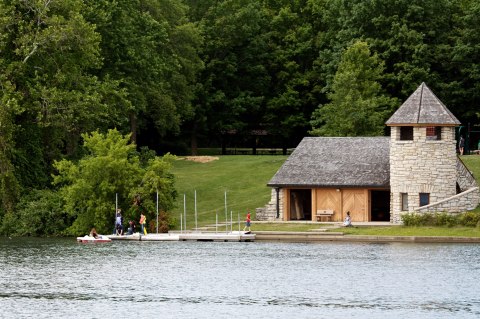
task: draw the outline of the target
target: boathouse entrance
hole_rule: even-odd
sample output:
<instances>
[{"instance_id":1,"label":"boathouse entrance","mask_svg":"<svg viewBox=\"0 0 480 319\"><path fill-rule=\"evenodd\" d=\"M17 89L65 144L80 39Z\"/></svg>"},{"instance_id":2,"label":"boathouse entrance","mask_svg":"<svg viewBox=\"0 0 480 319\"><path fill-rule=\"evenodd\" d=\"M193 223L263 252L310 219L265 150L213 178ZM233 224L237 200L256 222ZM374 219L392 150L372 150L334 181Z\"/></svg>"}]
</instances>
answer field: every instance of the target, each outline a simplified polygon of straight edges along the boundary
<instances>
[{"instance_id":1,"label":"boathouse entrance","mask_svg":"<svg viewBox=\"0 0 480 319\"><path fill-rule=\"evenodd\" d=\"M371 221L390 221L390 190L371 190Z\"/></svg>"},{"instance_id":2,"label":"boathouse entrance","mask_svg":"<svg viewBox=\"0 0 480 319\"><path fill-rule=\"evenodd\" d=\"M290 220L312 220L311 210L312 212L312 197L311 193L312 193L311 189L291 189L290 192Z\"/></svg>"}]
</instances>

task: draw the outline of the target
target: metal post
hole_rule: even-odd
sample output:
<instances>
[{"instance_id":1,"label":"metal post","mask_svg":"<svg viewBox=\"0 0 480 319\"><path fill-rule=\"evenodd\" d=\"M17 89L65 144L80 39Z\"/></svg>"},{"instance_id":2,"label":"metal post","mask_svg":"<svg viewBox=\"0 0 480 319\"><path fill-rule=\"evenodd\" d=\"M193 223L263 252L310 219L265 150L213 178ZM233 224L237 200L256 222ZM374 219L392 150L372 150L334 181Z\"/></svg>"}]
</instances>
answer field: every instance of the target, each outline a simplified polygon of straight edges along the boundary
<instances>
[{"instance_id":1,"label":"metal post","mask_svg":"<svg viewBox=\"0 0 480 319\"><path fill-rule=\"evenodd\" d=\"M227 209L227 193L225 190L225 222L226 232L228 232L228 224Z\"/></svg>"},{"instance_id":2,"label":"metal post","mask_svg":"<svg viewBox=\"0 0 480 319\"><path fill-rule=\"evenodd\" d=\"M218 225L218 212L216 212L216 220L215 229L215 233L217 233Z\"/></svg>"},{"instance_id":3,"label":"metal post","mask_svg":"<svg viewBox=\"0 0 480 319\"><path fill-rule=\"evenodd\" d=\"M186 195L184 192L184 223L185 233L186 231Z\"/></svg>"},{"instance_id":4,"label":"metal post","mask_svg":"<svg viewBox=\"0 0 480 319\"><path fill-rule=\"evenodd\" d=\"M233 221L232 216L233 212L231 210L230 219L230 232L234 231L233 230L232 228L233 226Z\"/></svg>"},{"instance_id":5,"label":"metal post","mask_svg":"<svg viewBox=\"0 0 480 319\"><path fill-rule=\"evenodd\" d=\"M240 234L240 214L239 213L237 214L238 218L238 231Z\"/></svg>"},{"instance_id":6,"label":"metal post","mask_svg":"<svg viewBox=\"0 0 480 319\"><path fill-rule=\"evenodd\" d=\"M156 212L157 214L156 219L157 217L156 224L156 232L158 235L158 231L159 215L159 204L158 195L158 191L157 189L156 196Z\"/></svg>"},{"instance_id":7,"label":"metal post","mask_svg":"<svg viewBox=\"0 0 480 319\"><path fill-rule=\"evenodd\" d=\"M194 192L194 201L195 217L195 230L198 231L197 220L197 206L196 193L196 189Z\"/></svg>"}]
</instances>

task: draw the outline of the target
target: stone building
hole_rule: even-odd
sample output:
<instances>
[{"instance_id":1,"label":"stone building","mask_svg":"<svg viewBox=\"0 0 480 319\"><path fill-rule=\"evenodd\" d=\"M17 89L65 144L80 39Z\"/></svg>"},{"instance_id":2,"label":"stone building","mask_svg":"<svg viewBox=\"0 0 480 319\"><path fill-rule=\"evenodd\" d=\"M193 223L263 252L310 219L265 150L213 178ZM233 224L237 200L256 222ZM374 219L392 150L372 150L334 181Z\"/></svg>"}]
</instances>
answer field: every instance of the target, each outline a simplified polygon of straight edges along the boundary
<instances>
[{"instance_id":1,"label":"stone building","mask_svg":"<svg viewBox=\"0 0 480 319\"><path fill-rule=\"evenodd\" d=\"M390 127L391 137L308 137L304 138L295 150L269 182L268 186L272 187L272 198L266 207L257 209L257 220L320 220L324 217L331 221L343 221L347 211L352 215L352 221L389 221L393 223L401 223L401 214L405 212L461 212L474 209L480 202L479 188L475 180L456 153L455 127L461 124L455 117L423 82L417 89L400 107L385 124Z\"/></svg>"}]
</instances>

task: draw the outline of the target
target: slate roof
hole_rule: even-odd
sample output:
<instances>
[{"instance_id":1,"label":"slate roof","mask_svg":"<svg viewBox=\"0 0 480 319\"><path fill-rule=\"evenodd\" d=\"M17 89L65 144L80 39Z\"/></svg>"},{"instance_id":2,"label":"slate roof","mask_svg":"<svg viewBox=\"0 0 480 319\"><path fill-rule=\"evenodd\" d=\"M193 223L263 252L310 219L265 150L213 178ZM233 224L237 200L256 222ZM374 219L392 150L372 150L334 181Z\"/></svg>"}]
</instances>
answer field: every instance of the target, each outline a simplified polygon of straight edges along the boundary
<instances>
[{"instance_id":1,"label":"slate roof","mask_svg":"<svg viewBox=\"0 0 480 319\"><path fill-rule=\"evenodd\" d=\"M390 175L389 170L389 159L390 137L305 137L267 185L273 187L327 187L331 188L352 187L389 188Z\"/></svg>"},{"instance_id":2,"label":"slate roof","mask_svg":"<svg viewBox=\"0 0 480 319\"><path fill-rule=\"evenodd\" d=\"M435 95L427 86L424 82L416 90L387 121L386 125L390 126L401 125L420 125L433 124L445 126L455 126L460 124L460 122Z\"/></svg>"}]
</instances>

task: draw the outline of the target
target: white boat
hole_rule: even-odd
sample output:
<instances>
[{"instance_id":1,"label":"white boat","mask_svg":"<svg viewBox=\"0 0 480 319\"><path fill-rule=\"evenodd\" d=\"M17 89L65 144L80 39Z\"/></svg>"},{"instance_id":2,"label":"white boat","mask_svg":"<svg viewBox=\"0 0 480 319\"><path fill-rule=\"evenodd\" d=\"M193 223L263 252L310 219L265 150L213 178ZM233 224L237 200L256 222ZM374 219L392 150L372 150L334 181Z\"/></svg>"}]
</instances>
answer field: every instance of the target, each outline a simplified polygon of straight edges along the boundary
<instances>
[{"instance_id":1,"label":"white boat","mask_svg":"<svg viewBox=\"0 0 480 319\"><path fill-rule=\"evenodd\" d=\"M106 236L102 235L98 235L98 237L97 238L87 235L83 236L85 237L77 237L77 242L86 243L100 243L111 242L112 240Z\"/></svg>"}]
</instances>

